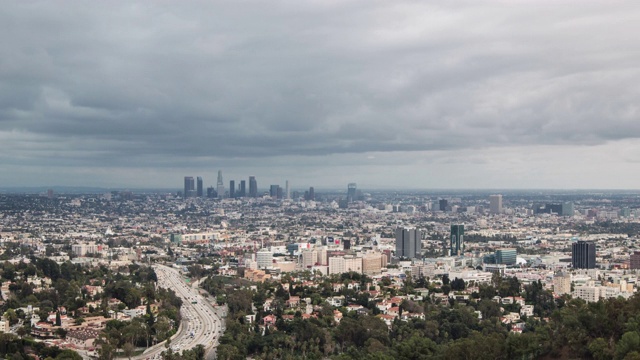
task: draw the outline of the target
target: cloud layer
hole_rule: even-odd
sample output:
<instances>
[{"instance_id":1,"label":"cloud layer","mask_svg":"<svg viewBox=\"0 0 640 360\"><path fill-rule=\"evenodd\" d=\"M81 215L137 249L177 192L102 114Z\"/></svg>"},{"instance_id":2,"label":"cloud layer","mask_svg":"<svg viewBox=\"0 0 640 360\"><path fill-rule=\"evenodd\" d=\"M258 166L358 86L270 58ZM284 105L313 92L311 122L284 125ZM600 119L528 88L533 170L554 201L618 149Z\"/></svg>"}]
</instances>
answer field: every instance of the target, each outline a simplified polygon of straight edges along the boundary
<instances>
[{"instance_id":1,"label":"cloud layer","mask_svg":"<svg viewBox=\"0 0 640 360\"><path fill-rule=\"evenodd\" d=\"M305 179L302 171L327 173L313 179L333 186L337 167L343 177L357 179L360 174L389 169L371 183L378 186L413 183L387 175L403 166L414 167L427 177L442 159L489 174L484 164L496 154L523 153L550 154L539 174L552 178L559 169L577 161L556 159L555 153L568 152L586 154L607 148L612 159L639 137L640 64L637 36L640 20L640 3L530 1L486 2L343 1L120 2L6 2L0 15L0 143L0 161L8 171L0 179L7 186L34 182L34 174L48 173L47 181L62 185L75 179L99 185L136 186L149 183L143 173L172 173L171 177L153 180L156 187L178 184L183 172L223 168L232 174L265 173L267 177ZM452 174L430 186L477 187ZM522 187L519 178L507 175L500 187ZM606 179L598 178L577 187L603 187ZM378 159L394 159L385 165ZM573 180L559 186L572 187Z\"/></svg>"}]
</instances>

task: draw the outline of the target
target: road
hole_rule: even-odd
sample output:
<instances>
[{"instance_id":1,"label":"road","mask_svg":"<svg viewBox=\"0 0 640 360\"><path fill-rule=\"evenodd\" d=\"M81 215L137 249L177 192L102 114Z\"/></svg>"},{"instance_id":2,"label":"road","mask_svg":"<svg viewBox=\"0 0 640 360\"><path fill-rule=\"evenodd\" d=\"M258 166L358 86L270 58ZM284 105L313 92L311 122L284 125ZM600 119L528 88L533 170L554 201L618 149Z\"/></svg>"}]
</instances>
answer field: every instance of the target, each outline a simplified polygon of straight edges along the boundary
<instances>
[{"instance_id":1,"label":"road","mask_svg":"<svg viewBox=\"0 0 640 360\"><path fill-rule=\"evenodd\" d=\"M198 289L194 289L185 283L177 269L162 265L153 265L158 279L158 286L174 290L177 296L181 298L183 303L180 310L182 318L182 322L179 331L172 338L170 343L172 350L177 352L193 348L200 344L204 346L207 354L214 353L220 337L224 332L224 317L226 313L226 307L214 307L202 296L198 293ZM137 360L148 359L160 359L161 352L167 350L164 343L149 348L142 355L132 358Z\"/></svg>"}]
</instances>

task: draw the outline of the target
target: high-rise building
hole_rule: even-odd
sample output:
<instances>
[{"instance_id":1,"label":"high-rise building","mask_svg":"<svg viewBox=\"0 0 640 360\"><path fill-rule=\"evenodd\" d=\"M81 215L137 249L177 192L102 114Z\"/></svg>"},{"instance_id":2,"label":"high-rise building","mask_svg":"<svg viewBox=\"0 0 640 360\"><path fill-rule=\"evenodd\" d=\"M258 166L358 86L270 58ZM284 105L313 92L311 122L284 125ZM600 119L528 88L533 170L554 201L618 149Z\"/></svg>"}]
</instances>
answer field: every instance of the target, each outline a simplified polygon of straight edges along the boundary
<instances>
[{"instance_id":1,"label":"high-rise building","mask_svg":"<svg viewBox=\"0 0 640 360\"><path fill-rule=\"evenodd\" d=\"M362 268L363 274L370 275L370 276L377 275L381 273L382 265L382 257L383 257L381 253L371 253L369 254L365 254L362 258Z\"/></svg>"},{"instance_id":2,"label":"high-rise building","mask_svg":"<svg viewBox=\"0 0 640 360\"><path fill-rule=\"evenodd\" d=\"M225 193L223 180L222 171L220 170L218 171L217 184L216 190L218 194L219 199L220 198L223 198Z\"/></svg>"},{"instance_id":3,"label":"high-rise building","mask_svg":"<svg viewBox=\"0 0 640 360\"><path fill-rule=\"evenodd\" d=\"M493 214L501 214L502 212L502 197L501 193L496 195L490 195L489 199L490 201L490 213Z\"/></svg>"},{"instance_id":4,"label":"high-rise building","mask_svg":"<svg viewBox=\"0 0 640 360\"><path fill-rule=\"evenodd\" d=\"M634 253L630 255L630 269L640 269L640 251L635 251Z\"/></svg>"},{"instance_id":5,"label":"high-rise building","mask_svg":"<svg viewBox=\"0 0 640 360\"><path fill-rule=\"evenodd\" d=\"M356 183L349 183L348 185L347 198L347 202L350 203L356 200L357 187Z\"/></svg>"},{"instance_id":6,"label":"high-rise building","mask_svg":"<svg viewBox=\"0 0 640 360\"><path fill-rule=\"evenodd\" d=\"M301 264L304 269L309 268L315 265L317 261L317 253L315 250L309 249L305 249L302 251L302 255Z\"/></svg>"},{"instance_id":7,"label":"high-rise building","mask_svg":"<svg viewBox=\"0 0 640 360\"><path fill-rule=\"evenodd\" d=\"M396 256L400 258L409 258L407 259L421 258L422 254L421 243L421 231L415 228L411 228L397 227L396 230Z\"/></svg>"},{"instance_id":8,"label":"high-rise building","mask_svg":"<svg viewBox=\"0 0 640 360\"><path fill-rule=\"evenodd\" d=\"M571 294L571 274L569 273L560 272L553 275L553 283L554 293L559 296L566 294Z\"/></svg>"},{"instance_id":9,"label":"high-rise building","mask_svg":"<svg viewBox=\"0 0 640 360\"><path fill-rule=\"evenodd\" d=\"M289 182L287 179L285 182L285 189L286 187L285 194L286 197L285 197L288 201L291 197L290 196L290 191Z\"/></svg>"},{"instance_id":10,"label":"high-rise building","mask_svg":"<svg viewBox=\"0 0 640 360\"><path fill-rule=\"evenodd\" d=\"M566 202L562 204L561 213L562 216L573 216L575 212L573 202Z\"/></svg>"},{"instance_id":11,"label":"high-rise building","mask_svg":"<svg viewBox=\"0 0 640 360\"><path fill-rule=\"evenodd\" d=\"M328 260L328 273L331 274L340 274L346 272L345 267L345 260L343 257L339 257L335 256L337 257L329 257Z\"/></svg>"},{"instance_id":12,"label":"high-rise building","mask_svg":"<svg viewBox=\"0 0 640 360\"><path fill-rule=\"evenodd\" d=\"M464 224L451 224L450 245L450 256L459 256L463 254L464 250Z\"/></svg>"},{"instance_id":13,"label":"high-rise building","mask_svg":"<svg viewBox=\"0 0 640 360\"><path fill-rule=\"evenodd\" d=\"M594 242L577 240L579 241L572 244L572 267L576 269L592 269L596 267L596 247Z\"/></svg>"},{"instance_id":14,"label":"high-rise building","mask_svg":"<svg viewBox=\"0 0 640 360\"><path fill-rule=\"evenodd\" d=\"M211 186L207 188L207 198L217 198L217 193L214 187L212 186Z\"/></svg>"},{"instance_id":15,"label":"high-rise building","mask_svg":"<svg viewBox=\"0 0 640 360\"><path fill-rule=\"evenodd\" d=\"M239 197L246 197L247 193L246 192L246 182L245 180L241 180L240 182Z\"/></svg>"},{"instance_id":16,"label":"high-rise building","mask_svg":"<svg viewBox=\"0 0 640 360\"><path fill-rule=\"evenodd\" d=\"M446 211L448 206L448 200L444 199L440 199L439 202L439 210L442 211Z\"/></svg>"},{"instance_id":17,"label":"high-rise building","mask_svg":"<svg viewBox=\"0 0 640 360\"><path fill-rule=\"evenodd\" d=\"M184 179L184 192L183 194L184 198L192 197L195 193L195 187L194 178L190 176L185 176Z\"/></svg>"},{"instance_id":18,"label":"high-rise building","mask_svg":"<svg viewBox=\"0 0 640 360\"><path fill-rule=\"evenodd\" d=\"M278 192L279 186L280 185L271 185L270 188L270 195L273 199L277 199Z\"/></svg>"},{"instance_id":19,"label":"high-rise building","mask_svg":"<svg viewBox=\"0 0 640 360\"><path fill-rule=\"evenodd\" d=\"M495 253L495 262L496 264L500 264L511 265L516 264L517 258L517 250L512 248L505 248L503 249L497 249Z\"/></svg>"},{"instance_id":20,"label":"high-rise building","mask_svg":"<svg viewBox=\"0 0 640 360\"><path fill-rule=\"evenodd\" d=\"M197 192L196 192L198 197L203 197L203 181L202 177L198 176L197 179Z\"/></svg>"},{"instance_id":21,"label":"high-rise building","mask_svg":"<svg viewBox=\"0 0 640 360\"><path fill-rule=\"evenodd\" d=\"M257 197L257 182L255 176L250 176L249 179L249 197Z\"/></svg>"},{"instance_id":22,"label":"high-rise building","mask_svg":"<svg viewBox=\"0 0 640 360\"><path fill-rule=\"evenodd\" d=\"M313 200L311 201L315 200L315 192L314 187L310 187L308 193L308 200Z\"/></svg>"},{"instance_id":23,"label":"high-rise building","mask_svg":"<svg viewBox=\"0 0 640 360\"><path fill-rule=\"evenodd\" d=\"M267 249L263 248L257 252L256 257L258 268L261 269L269 267L271 267L273 262L273 253Z\"/></svg>"},{"instance_id":24,"label":"high-rise building","mask_svg":"<svg viewBox=\"0 0 640 360\"><path fill-rule=\"evenodd\" d=\"M236 197L235 190L235 182L234 180L230 180L229 189L229 196L230 198L234 198Z\"/></svg>"}]
</instances>

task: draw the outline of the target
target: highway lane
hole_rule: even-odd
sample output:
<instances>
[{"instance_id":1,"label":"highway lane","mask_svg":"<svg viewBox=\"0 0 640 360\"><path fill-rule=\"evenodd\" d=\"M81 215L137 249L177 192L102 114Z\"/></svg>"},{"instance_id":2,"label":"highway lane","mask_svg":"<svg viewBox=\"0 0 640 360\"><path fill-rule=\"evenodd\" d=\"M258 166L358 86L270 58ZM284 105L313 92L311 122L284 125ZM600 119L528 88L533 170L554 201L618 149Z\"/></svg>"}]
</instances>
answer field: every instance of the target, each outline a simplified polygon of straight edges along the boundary
<instances>
[{"instance_id":1,"label":"highway lane","mask_svg":"<svg viewBox=\"0 0 640 360\"><path fill-rule=\"evenodd\" d=\"M180 331L170 340L170 346L173 351L179 352L183 350L190 349L200 344L204 346L208 354L217 346L220 337L224 332L224 318L227 309L223 307L214 307L195 289L186 284L177 269L162 265L153 265L154 269L158 278L158 286L174 290L177 296L181 298L183 303L180 310L182 318ZM146 359L161 359L160 353L166 350L165 344L159 344L148 349L142 354L133 359L139 360Z\"/></svg>"}]
</instances>

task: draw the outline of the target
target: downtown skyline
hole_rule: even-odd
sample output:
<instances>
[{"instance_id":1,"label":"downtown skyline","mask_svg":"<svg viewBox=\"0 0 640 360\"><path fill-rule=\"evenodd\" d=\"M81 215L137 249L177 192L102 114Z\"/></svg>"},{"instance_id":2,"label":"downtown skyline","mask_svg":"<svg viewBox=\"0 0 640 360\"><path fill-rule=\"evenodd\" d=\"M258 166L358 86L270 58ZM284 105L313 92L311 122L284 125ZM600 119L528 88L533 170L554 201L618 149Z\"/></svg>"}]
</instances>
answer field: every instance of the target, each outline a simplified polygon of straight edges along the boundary
<instances>
[{"instance_id":1,"label":"downtown skyline","mask_svg":"<svg viewBox=\"0 0 640 360\"><path fill-rule=\"evenodd\" d=\"M184 175L202 176L207 186L214 185L217 171L222 168L226 182L256 176L261 189L289 180L294 188L344 188L353 181L362 189L638 189L640 151L639 71L636 34L640 24L640 4L631 1L575 3L550 1L490 2L329 2L193 2L188 7L178 3L111 2L94 4L72 1L53 2L5 2L0 21L0 188L25 187L83 186L113 188L179 188Z\"/></svg>"}]
</instances>

